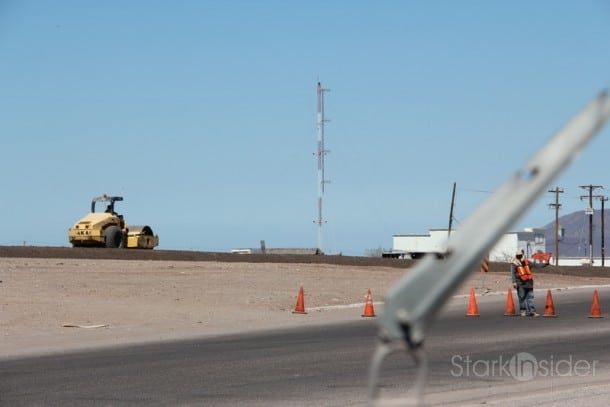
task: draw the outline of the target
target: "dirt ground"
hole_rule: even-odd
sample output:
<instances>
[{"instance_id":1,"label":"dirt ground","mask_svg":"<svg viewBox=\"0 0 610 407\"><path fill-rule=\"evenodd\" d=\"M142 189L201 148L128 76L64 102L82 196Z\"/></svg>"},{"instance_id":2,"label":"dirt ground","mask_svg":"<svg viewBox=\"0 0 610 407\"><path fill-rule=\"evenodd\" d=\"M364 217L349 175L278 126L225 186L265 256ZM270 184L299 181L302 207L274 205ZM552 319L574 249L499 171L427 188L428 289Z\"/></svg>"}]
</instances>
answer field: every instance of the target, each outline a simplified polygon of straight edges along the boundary
<instances>
[{"instance_id":1,"label":"dirt ground","mask_svg":"<svg viewBox=\"0 0 610 407\"><path fill-rule=\"evenodd\" d=\"M409 270L403 267L383 265L361 265L262 261L252 262L241 261L125 260L90 258L9 257L0 257L0 358L126 344L273 329L310 324L320 324L362 319L365 291L371 289L377 313L381 310L383 298L388 288ZM507 266L506 272L473 273L456 294L465 295L474 287L478 295L507 292L510 281ZM564 275L540 273L536 277L536 288L540 289L599 284L610 284L609 277ZM304 288L306 315L292 314L301 284Z\"/></svg>"}]
</instances>

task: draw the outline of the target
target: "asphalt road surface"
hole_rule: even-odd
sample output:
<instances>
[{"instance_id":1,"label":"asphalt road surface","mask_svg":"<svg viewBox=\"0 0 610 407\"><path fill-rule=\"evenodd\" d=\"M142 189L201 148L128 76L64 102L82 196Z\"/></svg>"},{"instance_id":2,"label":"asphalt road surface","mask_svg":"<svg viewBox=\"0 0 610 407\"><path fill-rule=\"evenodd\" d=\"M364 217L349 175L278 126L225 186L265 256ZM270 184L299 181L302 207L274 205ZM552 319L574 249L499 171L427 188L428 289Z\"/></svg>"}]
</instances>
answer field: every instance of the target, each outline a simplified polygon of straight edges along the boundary
<instances>
[{"instance_id":1,"label":"asphalt road surface","mask_svg":"<svg viewBox=\"0 0 610 407\"><path fill-rule=\"evenodd\" d=\"M364 319L350 324L271 332L257 335L223 337L102 350L88 353L70 353L34 358L0 360L0 406L362 406L367 405L367 375L376 335L375 319ZM504 317L505 296L496 295L477 299L481 317L465 317L466 298L454 299L428 334L425 345L429 358L428 384L425 389L426 401L432 405L511 405L515 404L605 406L610 394L610 318L589 319L593 289L556 291L553 297L558 318ZM383 365L382 395L390 397L406 395L414 376L413 363L403 354L396 354ZM599 289L602 308L610 301L610 288ZM544 293L537 293L537 303L543 312Z\"/></svg>"}]
</instances>

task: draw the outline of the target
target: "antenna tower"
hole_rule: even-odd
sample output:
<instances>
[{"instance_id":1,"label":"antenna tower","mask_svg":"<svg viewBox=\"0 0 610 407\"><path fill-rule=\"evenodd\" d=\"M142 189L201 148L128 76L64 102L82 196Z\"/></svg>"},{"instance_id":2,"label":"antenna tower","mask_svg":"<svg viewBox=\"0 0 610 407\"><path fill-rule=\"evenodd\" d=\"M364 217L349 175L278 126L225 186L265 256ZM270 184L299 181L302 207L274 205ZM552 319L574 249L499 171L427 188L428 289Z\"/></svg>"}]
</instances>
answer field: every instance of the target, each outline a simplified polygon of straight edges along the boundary
<instances>
[{"instance_id":1,"label":"antenna tower","mask_svg":"<svg viewBox=\"0 0 610 407\"><path fill-rule=\"evenodd\" d=\"M317 161L318 183L318 217L316 222L318 227L317 236L317 253L322 254L323 252L323 225L325 222L323 218L323 206L324 184L329 182L325 179L324 168L324 157L329 151L325 150L324 143L324 125L325 121L324 114L324 93L330 89L324 89L319 81L317 83Z\"/></svg>"}]
</instances>

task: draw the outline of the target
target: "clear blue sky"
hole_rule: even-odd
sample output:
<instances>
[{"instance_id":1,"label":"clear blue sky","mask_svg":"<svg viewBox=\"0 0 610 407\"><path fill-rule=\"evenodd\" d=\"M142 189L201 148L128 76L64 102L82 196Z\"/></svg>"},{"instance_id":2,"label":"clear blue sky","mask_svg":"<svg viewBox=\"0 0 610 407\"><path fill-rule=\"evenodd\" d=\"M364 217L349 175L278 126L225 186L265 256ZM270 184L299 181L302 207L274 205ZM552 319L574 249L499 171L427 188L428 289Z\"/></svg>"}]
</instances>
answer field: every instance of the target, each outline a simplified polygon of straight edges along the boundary
<instances>
[{"instance_id":1,"label":"clear blue sky","mask_svg":"<svg viewBox=\"0 0 610 407\"><path fill-rule=\"evenodd\" d=\"M331 89L325 98L326 116L327 178L331 180L324 196L325 220L323 250L361 256L371 249L391 247L393 234L425 233L431 228L447 228L452 185L457 182L456 227L554 132L610 82L610 2L601 1L161 1L0 0L0 131L2 142L0 211L3 215L0 245L37 245L68 246L67 229L88 211L91 198L103 193L125 196L119 208L130 224L149 224L160 237L160 248L219 251L258 246L261 239L270 247L315 247L317 243L316 100L316 81ZM564 188L562 214L584 209L579 185L590 184L609 186L610 129L604 129L582 155L552 186ZM551 194L544 194L514 229L543 226L554 219Z\"/></svg>"}]
</instances>

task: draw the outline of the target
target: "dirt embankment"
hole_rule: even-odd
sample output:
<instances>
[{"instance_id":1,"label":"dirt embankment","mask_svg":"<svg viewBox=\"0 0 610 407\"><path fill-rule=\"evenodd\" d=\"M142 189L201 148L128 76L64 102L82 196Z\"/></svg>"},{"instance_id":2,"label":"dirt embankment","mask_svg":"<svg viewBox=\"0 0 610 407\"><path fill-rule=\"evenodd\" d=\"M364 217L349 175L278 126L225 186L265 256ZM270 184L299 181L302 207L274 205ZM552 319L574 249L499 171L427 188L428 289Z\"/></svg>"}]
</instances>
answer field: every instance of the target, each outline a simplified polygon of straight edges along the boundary
<instances>
[{"instance_id":1,"label":"dirt embankment","mask_svg":"<svg viewBox=\"0 0 610 407\"><path fill-rule=\"evenodd\" d=\"M238 254L219 252L186 251L174 250L151 250L55 247L29 246L0 246L0 257L17 258L79 259L120 260L179 261L217 262L311 264L320 264L365 267L373 266L406 269L410 268L416 264L418 260L332 255L262 254ZM564 266L556 267L551 264L543 268L535 268L536 274L574 275L584 277L610 277L610 267L570 266ZM489 272L507 272L509 266L505 263L493 263L489 263Z\"/></svg>"}]
</instances>

